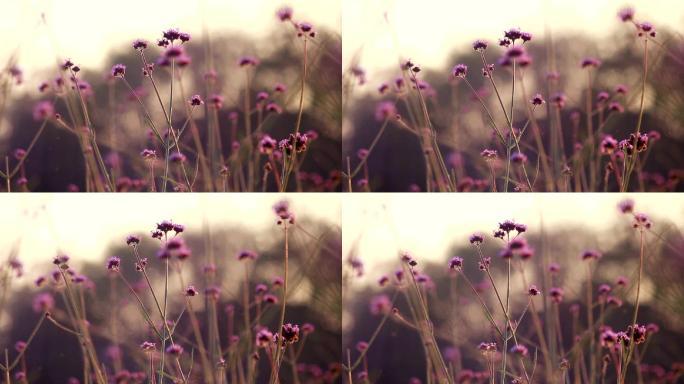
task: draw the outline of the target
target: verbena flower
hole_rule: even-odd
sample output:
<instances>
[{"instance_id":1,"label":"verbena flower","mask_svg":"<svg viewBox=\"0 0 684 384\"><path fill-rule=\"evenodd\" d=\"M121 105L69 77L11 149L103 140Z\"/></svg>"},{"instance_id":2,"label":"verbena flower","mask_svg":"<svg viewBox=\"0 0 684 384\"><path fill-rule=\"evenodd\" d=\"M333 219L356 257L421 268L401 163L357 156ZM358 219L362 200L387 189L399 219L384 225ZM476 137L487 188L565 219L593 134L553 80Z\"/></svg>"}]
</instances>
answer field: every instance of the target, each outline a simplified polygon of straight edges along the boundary
<instances>
[{"instance_id":1,"label":"verbena flower","mask_svg":"<svg viewBox=\"0 0 684 384\"><path fill-rule=\"evenodd\" d=\"M549 295L551 299L553 302L558 304L562 302L564 296L564 292L562 288L558 287L552 287L549 291Z\"/></svg>"},{"instance_id":2,"label":"verbena flower","mask_svg":"<svg viewBox=\"0 0 684 384\"><path fill-rule=\"evenodd\" d=\"M528 294L531 296L536 296L540 294L541 293L539 289L538 289L536 285L530 285L528 289Z\"/></svg>"},{"instance_id":3,"label":"verbena flower","mask_svg":"<svg viewBox=\"0 0 684 384\"><path fill-rule=\"evenodd\" d=\"M395 116L397 113L396 107L394 103L390 101L382 101L376 106L375 113L375 119L378 121L384 121L384 120Z\"/></svg>"},{"instance_id":4,"label":"verbena flower","mask_svg":"<svg viewBox=\"0 0 684 384\"><path fill-rule=\"evenodd\" d=\"M541 105L545 103L545 101L541 94L540 93L536 93L530 101L530 103L537 106Z\"/></svg>"},{"instance_id":5,"label":"verbena flower","mask_svg":"<svg viewBox=\"0 0 684 384\"><path fill-rule=\"evenodd\" d=\"M622 8L618 13L618 16L621 21L625 22L633 20L635 11L634 12L634 8L630 7L624 7L626 8Z\"/></svg>"},{"instance_id":6,"label":"verbena flower","mask_svg":"<svg viewBox=\"0 0 684 384\"><path fill-rule=\"evenodd\" d=\"M523 357L528 355L528 348L523 345L517 344L511 348L510 351L512 353Z\"/></svg>"},{"instance_id":7,"label":"verbena flower","mask_svg":"<svg viewBox=\"0 0 684 384\"><path fill-rule=\"evenodd\" d=\"M37 313L48 312L53 309L55 304L53 296L49 293L45 292L37 295L33 298L32 305L33 310Z\"/></svg>"},{"instance_id":8,"label":"verbena flower","mask_svg":"<svg viewBox=\"0 0 684 384\"><path fill-rule=\"evenodd\" d=\"M181 355L184 351L183 347L179 345L174 343L167 347L165 352L169 354L177 357Z\"/></svg>"},{"instance_id":9,"label":"verbena flower","mask_svg":"<svg viewBox=\"0 0 684 384\"><path fill-rule=\"evenodd\" d=\"M588 58L584 58L581 62L581 67L584 68L596 68L600 66L601 62L601 61L595 58L591 57L586 57Z\"/></svg>"},{"instance_id":10,"label":"verbena flower","mask_svg":"<svg viewBox=\"0 0 684 384\"><path fill-rule=\"evenodd\" d=\"M258 255L255 251L249 250L243 250L238 253L237 258L239 261L248 260L252 260L252 261L257 259Z\"/></svg>"},{"instance_id":11,"label":"verbena flower","mask_svg":"<svg viewBox=\"0 0 684 384\"><path fill-rule=\"evenodd\" d=\"M463 263L463 259L460 257L453 257L449 262L449 268L453 270L460 271L462 270Z\"/></svg>"},{"instance_id":12,"label":"verbena flower","mask_svg":"<svg viewBox=\"0 0 684 384\"><path fill-rule=\"evenodd\" d=\"M119 272L120 268L120 264L121 262L120 258L116 256L112 256L107 260L106 267L109 271Z\"/></svg>"},{"instance_id":13,"label":"verbena flower","mask_svg":"<svg viewBox=\"0 0 684 384\"><path fill-rule=\"evenodd\" d=\"M458 64L453 67L452 72L452 76L456 77L465 78L467 73L468 68L467 65L463 64Z\"/></svg>"},{"instance_id":14,"label":"verbena flower","mask_svg":"<svg viewBox=\"0 0 684 384\"><path fill-rule=\"evenodd\" d=\"M486 41L477 39L473 44L473 49L480 52L486 50L488 46L488 44Z\"/></svg>"},{"instance_id":15,"label":"verbena flower","mask_svg":"<svg viewBox=\"0 0 684 384\"><path fill-rule=\"evenodd\" d=\"M51 118L55 115L54 107L52 103L48 101L43 101L36 103L33 109L33 119L36 121L40 121Z\"/></svg>"},{"instance_id":16,"label":"verbena flower","mask_svg":"<svg viewBox=\"0 0 684 384\"><path fill-rule=\"evenodd\" d=\"M601 252L600 252L596 250L590 250L585 250L582 254L581 256L582 260L597 260L601 258L602 256Z\"/></svg>"},{"instance_id":17,"label":"verbena flower","mask_svg":"<svg viewBox=\"0 0 684 384\"><path fill-rule=\"evenodd\" d=\"M391 301L387 295L382 294L375 296L371 299L370 306L370 311L373 315L377 315L384 314L388 313L391 308Z\"/></svg>"},{"instance_id":18,"label":"verbena flower","mask_svg":"<svg viewBox=\"0 0 684 384\"><path fill-rule=\"evenodd\" d=\"M185 290L185 296L189 297L193 297L197 295L198 293L197 289L192 285L189 285Z\"/></svg>"},{"instance_id":19,"label":"verbena flower","mask_svg":"<svg viewBox=\"0 0 684 384\"><path fill-rule=\"evenodd\" d=\"M293 11L293 10L290 6L287 6L280 8L276 13L277 18L281 21L287 21L292 19Z\"/></svg>"}]
</instances>

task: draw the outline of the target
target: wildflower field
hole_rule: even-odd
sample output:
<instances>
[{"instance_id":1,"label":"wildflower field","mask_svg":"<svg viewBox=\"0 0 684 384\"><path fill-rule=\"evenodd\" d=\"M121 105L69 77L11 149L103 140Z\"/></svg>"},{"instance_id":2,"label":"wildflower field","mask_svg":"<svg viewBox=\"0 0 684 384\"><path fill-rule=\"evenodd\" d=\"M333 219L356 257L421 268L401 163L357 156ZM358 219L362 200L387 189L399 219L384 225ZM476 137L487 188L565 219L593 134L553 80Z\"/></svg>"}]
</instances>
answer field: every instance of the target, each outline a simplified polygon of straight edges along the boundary
<instances>
[{"instance_id":1,"label":"wildflower field","mask_svg":"<svg viewBox=\"0 0 684 384\"><path fill-rule=\"evenodd\" d=\"M639 200L624 199L616 209L610 225L601 231L558 219L546 225L547 217L526 223L504 218L490 228L470 228L466 218L455 227L472 230L472 234L449 240L446 254L415 254L406 249L378 263L379 256L365 253L364 249L395 249L406 242L398 233L415 233L415 243L422 245L427 235L415 222L395 221L389 226L404 228L391 237L396 239L379 247L365 248L359 244L377 242L378 230L358 231L348 247L343 275L344 295L344 356L348 382L365 383L680 383L684 373L681 269L682 233L680 227L640 210ZM579 210L576 214L589 219L591 212ZM436 210L423 204L421 210ZM426 244L424 250L437 249Z\"/></svg>"},{"instance_id":2,"label":"wildflower field","mask_svg":"<svg viewBox=\"0 0 684 384\"><path fill-rule=\"evenodd\" d=\"M553 191L567 192L636 191L673 191L681 189L684 141L682 110L682 68L684 57L681 29L660 28L657 20L644 19L638 8L626 7L600 17L602 24L582 33L557 30L547 22L543 31L532 34L523 26L491 31L470 44L462 39L451 41L441 49L450 52L448 69L410 54L417 43L403 45L395 35L404 30L430 30L429 19L416 17L409 25L392 23L391 15L384 15L390 36L381 41L386 45L405 47L396 57L386 57L383 66L392 70L376 70L369 76L364 68L364 46L347 59L344 84L346 125L343 155L349 177L344 189L350 191ZM611 30L606 37L593 37L591 32ZM643 2L639 5L647 12L656 5ZM436 13L440 7L449 10L444 3L433 3ZM469 5L471 10L483 8Z\"/></svg>"},{"instance_id":3,"label":"wildflower field","mask_svg":"<svg viewBox=\"0 0 684 384\"><path fill-rule=\"evenodd\" d=\"M235 224L213 227L207 223L189 227L170 220L150 222L150 232L136 232L114 239L103 239L105 259L96 260L86 254L69 254L69 249L56 249L54 255L27 254L22 242L34 238L30 233L18 234L15 246L5 252L0 269L0 325L0 340L3 356L0 368L3 383L330 383L339 380L341 302L340 261L340 234L338 224L314 215L297 214L296 206L283 199L271 208L265 203L257 214L264 216L259 230ZM30 224L43 222L40 210L27 219Z\"/></svg>"},{"instance_id":4,"label":"wildflower field","mask_svg":"<svg viewBox=\"0 0 684 384\"><path fill-rule=\"evenodd\" d=\"M1 65L0 82L0 119L3 131L0 149L2 156L2 189L9 191L333 191L339 188L341 75L339 31L316 27L316 20L301 20L293 7L273 7L258 10L273 16L263 28L271 32L262 37L253 37L228 24L217 30L202 29L201 33L190 34L183 26L170 26L156 34L129 40L109 41L110 50L102 52L105 68L82 67L78 58L59 48L61 42L51 34L53 21L38 7L29 7L39 22L35 34L50 40L49 48L55 51L54 64L25 76L22 68L25 51L34 48L18 37L9 42L17 46Z\"/></svg>"}]
</instances>

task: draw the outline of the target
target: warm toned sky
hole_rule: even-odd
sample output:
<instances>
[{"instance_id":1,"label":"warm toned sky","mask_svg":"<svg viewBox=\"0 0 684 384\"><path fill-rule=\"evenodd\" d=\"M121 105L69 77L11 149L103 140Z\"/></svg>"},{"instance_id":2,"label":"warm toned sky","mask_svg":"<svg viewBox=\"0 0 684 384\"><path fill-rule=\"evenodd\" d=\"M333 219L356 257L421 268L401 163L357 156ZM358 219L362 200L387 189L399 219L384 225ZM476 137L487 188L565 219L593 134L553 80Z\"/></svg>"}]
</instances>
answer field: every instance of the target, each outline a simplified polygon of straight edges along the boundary
<instances>
[{"instance_id":1,"label":"warm toned sky","mask_svg":"<svg viewBox=\"0 0 684 384\"><path fill-rule=\"evenodd\" d=\"M628 4L636 8L638 19L652 21L658 28L667 27L684 32L684 0L519 0L514 2L501 0L478 1L412 0L343 0L343 50L346 66L357 52L361 52L361 65L368 71L371 89L386 79L379 79L372 77L379 70L396 64L400 55L426 67L442 67L449 64L445 61L455 48L468 48L474 39L481 38L495 42L506 28L519 27L538 36L543 34L545 25L549 25L554 33L569 32L581 32L601 38L608 36L623 26L616 17L617 11ZM385 23L385 14L389 22Z\"/></svg>"},{"instance_id":2,"label":"warm toned sky","mask_svg":"<svg viewBox=\"0 0 684 384\"><path fill-rule=\"evenodd\" d=\"M138 38L154 41L165 28L176 27L196 35L200 34L204 23L211 31L230 30L239 30L256 37L262 37L284 26L275 18L275 13L282 5L290 5L294 10L295 19L309 22L339 32L341 20L340 0L169 0L121 0L111 1L89 0L4 0L0 6L0 34L3 38L0 47L0 66L4 66L9 56L19 47L20 65L30 73L37 69L53 65L56 53L72 58L83 66L100 66L106 50L113 45L119 46ZM47 21L47 26L40 22L43 13Z\"/></svg>"},{"instance_id":3,"label":"warm toned sky","mask_svg":"<svg viewBox=\"0 0 684 384\"><path fill-rule=\"evenodd\" d=\"M111 241L124 241L127 234L151 231L157 222L167 219L185 225L188 231L201 232L204 219L214 228L222 224L242 226L258 232L268 233L271 229L274 234L278 233L272 208L274 203L284 198L290 201L292 210L301 217L319 218L335 225L340 223L340 200L331 194L225 194L110 194L6 194L2 200L2 219L0 223L0 259L4 260L15 242L20 239L20 259L27 265L30 272L32 265L49 263L59 249L71 255L76 260L105 260L105 252ZM45 271L41 270L36 273L28 273L27 279L32 279Z\"/></svg>"},{"instance_id":4,"label":"warm toned sky","mask_svg":"<svg viewBox=\"0 0 684 384\"><path fill-rule=\"evenodd\" d=\"M559 225L580 225L600 232L617 225L627 229L632 221L618 212L617 205L626 195L612 194L567 194L557 193L515 194L497 195L484 193L464 194L376 194L347 195L343 207L343 254L346 259L354 243L358 242L358 256L364 262L367 276L360 281L373 284L378 277L387 272L387 264L398 260L398 251L408 251L421 260L428 260L446 263L452 255L447 254L450 248L456 241L467 246L469 235L475 232L490 234L499 222L510 219L527 224L530 232L539 233L542 218L546 229ZM684 200L677 194L630 194L636 202L637 211L674 222L679 228L684 228ZM603 244L588 244L583 247L609 247L612 237L602 237ZM655 223L654 231L664 231L662 224Z\"/></svg>"}]
</instances>

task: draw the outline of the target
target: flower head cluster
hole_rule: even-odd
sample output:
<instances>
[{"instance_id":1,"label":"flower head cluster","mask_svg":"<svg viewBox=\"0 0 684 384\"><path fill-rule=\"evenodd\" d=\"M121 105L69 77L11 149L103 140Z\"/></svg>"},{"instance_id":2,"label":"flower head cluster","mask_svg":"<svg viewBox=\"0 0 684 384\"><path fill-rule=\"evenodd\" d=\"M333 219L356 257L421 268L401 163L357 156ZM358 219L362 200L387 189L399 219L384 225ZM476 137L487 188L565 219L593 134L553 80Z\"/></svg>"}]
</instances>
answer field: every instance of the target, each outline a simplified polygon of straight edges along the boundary
<instances>
[{"instance_id":1,"label":"flower head cluster","mask_svg":"<svg viewBox=\"0 0 684 384\"><path fill-rule=\"evenodd\" d=\"M273 209L275 213L278 218L278 224L286 223L293 224L295 219L295 215L290 209L289 202L286 200L282 200L274 204Z\"/></svg>"},{"instance_id":2,"label":"flower head cluster","mask_svg":"<svg viewBox=\"0 0 684 384\"><path fill-rule=\"evenodd\" d=\"M301 153L307 150L308 146L309 137L305 134L297 132L289 134L288 138L281 140L278 144L279 150L285 154L290 155L294 152Z\"/></svg>"}]
</instances>

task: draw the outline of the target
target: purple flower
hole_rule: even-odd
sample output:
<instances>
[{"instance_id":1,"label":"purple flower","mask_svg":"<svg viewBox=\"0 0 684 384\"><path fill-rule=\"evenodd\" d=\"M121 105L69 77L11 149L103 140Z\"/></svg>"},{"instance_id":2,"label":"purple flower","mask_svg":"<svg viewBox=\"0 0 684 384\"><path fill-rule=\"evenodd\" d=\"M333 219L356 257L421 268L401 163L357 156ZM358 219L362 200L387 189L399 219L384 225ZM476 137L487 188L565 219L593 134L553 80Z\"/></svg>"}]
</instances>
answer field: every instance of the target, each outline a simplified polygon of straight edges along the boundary
<instances>
[{"instance_id":1,"label":"purple flower","mask_svg":"<svg viewBox=\"0 0 684 384\"><path fill-rule=\"evenodd\" d=\"M497 158L497 150L493 149L483 149L485 150L481 151L480 156L488 160L492 160Z\"/></svg>"},{"instance_id":2,"label":"purple flower","mask_svg":"<svg viewBox=\"0 0 684 384\"><path fill-rule=\"evenodd\" d=\"M189 285L185 290L185 296L189 297L193 297L197 295L198 293L197 289L192 285Z\"/></svg>"},{"instance_id":3,"label":"purple flower","mask_svg":"<svg viewBox=\"0 0 684 384\"><path fill-rule=\"evenodd\" d=\"M114 64L111 70L111 75L114 77L119 77L123 78L125 75L126 66L123 64Z\"/></svg>"},{"instance_id":4,"label":"purple flower","mask_svg":"<svg viewBox=\"0 0 684 384\"><path fill-rule=\"evenodd\" d=\"M280 107L277 103L273 102L269 102L266 106L265 108L267 112L274 112L277 114L281 114L283 111L282 107Z\"/></svg>"},{"instance_id":5,"label":"purple flower","mask_svg":"<svg viewBox=\"0 0 684 384\"><path fill-rule=\"evenodd\" d=\"M174 343L175 344L172 344L168 347L166 349L166 353L167 353L174 356L179 356L183 353L183 349L182 346L179 345Z\"/></svg>"},{"instance_id":6,"label":"purple flower","mask_svg":"<svg viewBox=\"0 0 684 384\"><path fill-rule=\"evenodd\" d=\"M614 91L619 94L625 95L628 91L628 87L626 85L622 84L619 84L615 86Z\"/></svg>"},{"instance_id":7,"label":"purple flower","mask_svg":"<svg viewBox=\"0 0 684 384\"><path fill-rule=\"evenodd\" d=\"M558 92L552 97L552 101L555 106L560 109L564 108L567 99L564 93L560 92Z\"/></svg>"},{"instance_id":8,"label":"purple flower","mask_svg":"<svg viewBox=\"0 0 684 384\"><path fill-rule=\"evenodd\" d=\"M537 106L541 105L545 103L545 101L540 93L538 93L534 95L534 96L530 101L533 105Z\"/></svg>"},{"instance_id":9,"label":"purple flower","mask_svg":"<svg viewBox=\"0 0 684 384\"><path fill-rule=\"evenodd\" d=\"M148 45L147 41L140 39L136 39L133 43L132 45L134 49L141 51L142 51L148 47Z\"/></svg>"},{"instance_id":10,"label":"purple flower","mask_svg":"<svg viewBox=\"0 0 684 384\"><path fill-rule=\"evenodd\" d=\"M384 120L394 116L397 114L397 111L394 103L390 101L382 101L376 106L375 113L375 119L378 121L384 121Z\"/></svg>"},{"instance_id":11,"label":"purple flower","mask_svg":"<svg viewBox=\"0 0 684 384\"><path fill-rule=\"evenodd\" d=\"M126 244L130 246L130 245L134 245L134 246L140 243L140 237L136 235L130 234L132 235L127 236L126 240Z\"/></svg>"},{"instance_id":12,"label":"purple flower","mask_svg":"<svg viewBox=\"0 0 684 384\"><path fill-rule=\"evenodd\" d=\"M486 41L477 39L473 44L473 49L477 51L483 51L487 49L488 45L488 44Z\"/></svg>"},{"instance_id":13,"label":"purple flower","mask_svg":"<svg viewBox=\"0 0 684 384\"><path fill-rule=\"evenodd\" d=\"M119 257L113 256L107 260L106 267L109 271L119 272L120 268L120 265L121 261Z\"/></svg>"},{"instance_id":14,"label":"purple flower","mask_svg":"<svg viewBox=\"0 0 684 384\"><path fill-rule=\"evenodd\" d=\"M483 236L480 234L477 233L475 234L470 235L469 240L470 243L475 245L482 244L484 239L483 240Z\"/></svg>"},{"instance_id":15,"label":"purple flower","mask_svg":"<svg viewBox=\"0 0 684 384\"><path fill-rule=\"evenodd\" d=\"M513 41L522 37L522 33L520 29L518 28L511 28L508 30L503 32L506 39Z\"/></svg>"},{"instance_id":16,"label":"purple flower","mask_svg":"<svg viewBox=\"0 0 684 384\"><path fill-rule=\"evenodd\" d=\"M55 114L54 107L52 103L48 101L43 101L36 103L33 109L33 119L36 121L41 121L53 117Z\"/></svg>"},{"instance_id":17,"label":"purple flower","mask_svg":"<svg viewBox=\"0 0 684 384\"><path fill-rule=\"evenodd\" d=\"M639 24L638 28L639 28L638 36L642 37L640 36L648 35L651 37L655 37L656 35L655 27L649 22L644 22Z\"/></svg>"},{"instance_id":18,"label":"purple flower","mask_svg":"<svg viewBox=\"0 0 684 384\"><path fill-rule=\"evenodd\" d=\"M287 21L292 19L293 11L292 7L286 6L281 8L276 12L276 14L277 18L281 21Z\"/></svg>"},{"instance_id":19,"label":"purple flower","mask_svg":"<svg viewBox=\"0 0 684 384\"><path fill-rule=\"evenodd\" d=\"M584 58L581 62L581 67L584 68L591 67L596 68L601 65L601 61L595 58L591 57L586 57L588 58Z\"/></svg>"},{"instance_id":20,"label":"purple flower","mask_svg":"<svg viewBox=\"0 0 684 384\"><path fill-rule=\"evenodd\" d=\"M609 104L609 110L612 111L620 113L624 112L624 108L619 102L615 101L614 101Z\"/></svg>"},{"instance_id":21,"label":"purple flower","mask_svg":"<svg viewBox=\"0 0 684 384\"><path fill-rule=\"evenodd\" d=\"M600 284L598 288L598 293L602 295L605 295L611 292L612 289L610 285L606 284Z\"/></svg>"},{"instance_id":22,"label":"purple flower","mask_svg":"<svg viewBox=\"0 0 684 384\"><path fill-rule=\"evenodd\" d=\"M540 290L538 289L536 285L530 285L530 286L528 289L528 294L531 296L536 296L540 294Z\"/></svg>"},{"instance_id":23,"label":"purple flower","mask_svg":"<svg viewBox=\"0 0 684 384\"><path fill-rule=\"evenodd\" d=\"M553 302L558 304L562 302L564 294L564 292L562 288L558 287L552 287L549 292L550 297Z\"/></svg>"},{"instance_id":24,"label":"purple flower","mask_svg":"<svg viewBox=\"0 0 684 384\"><path fill-rule=\"evenodd\" d=\"M524 154L520 152L514 152L511 156L510 158L511 162L515 163L516 164L523 164L527 162L527 156Z\"/></svg>"},{"instance_id":25,"label":"purple flower","mask_svg":"<svg viewBox=\"0 0 684 384\"><path fill-rule=\"evenodd\" d=\"M606 135L603 139L600 145L600 152L603 154L610 154L614 152L617 148L618 144L617 140L615 139L610 135Z\"/></svg>"},{"instance_id":26,"label":"purple flower","mask_svg":"<svg viewBox=\"0 0 684 384\"><path fill-rule=\"evenodd\" d=\"M467 73L468 68L467 65L463 64L458 64L452 68L452 76L456 77L465 78Z\"/></svg>"},{"instance_id":27,"label":"purple flower","mask_svg":"<svg viewBox=\"0 0 684 384\"><path fill-rule=\"evenodd\" d=\"M624 7L626 8L622 8L618 13L618 16L621 21L625 22L633 20L635 11L632 7Z\"/></svg>"},{"instance_id":28,"label":"purple flower","mask_svg":"<svg viewBox=\"0 0 684 384\"><path fill-rule=\"evenodd\" d=\"M215 286L210 286L205 289L205 294L207 298L214 301L218 301L220 296L220 287L213 285Z\"/></svg>"},{"instance_id":29,"label":"purple flower","mask_svg":"<svg viewBox=\"0 0 684 384\"><path fill-rule=\"evenodd\" d=\"M218 109L222 108L224 99L221 95L215 94L214 94L209 97L209 102L211 107Z\"/></svg>"},{"instance_id":30,"label":"purple flower","mask_svg":"<svg viewBox=\"0 0 684 384\"><path fill-rule=\"evenodd\" d=\"M582 254L581 256L582 260L597 260L602 257L602 255L599 251L595 250L585 250Z\"/></svg>"},{"instance_id":31,"label":"purple flower","mask_svg":"<svg viewBox=\"0 0 684 384\"><path fill-rule=\"evenodd\" d=\"M300 329L298 325L289 323L287 323L282 326L282 331L283 341L288 344L292 344L298 341L299 337Z\"/></svg>"},{"instance_id":32,"label":"purple flower","mask_svg":"<svg viewBox=\"0 0 684 384\"><path fill-rule=\"evenodd\" d=\"M274 304L278 303L278 297L272 294L264 294L263 299L263 301L269 304Z\"/></svg>"},{"instance_id":33,"label":"purple flower","mask_svg":"<svg viewBox=\"0 0 684 384\"><path fill-rule=\"evenodd\" d=\"M619 276L616 281L616 285L624 287L627 285L628 281L627 277L623 276Z\"/></svg>"},{"instance_id":34,"label":"purple flower","mask_svg":"<svg viewBox=\"0 0 684 384\"><path fill-rule=\"evenodd\" d=\"M180 32L178 37L181 41L183 43L187 42L191 39L191 35L188 33L184 32Z\"/></svg>"},{"instance_id":35,"label":"purple flower","mask_svg":"<svg viewBox=\"0 0 684 384\"><path fill-rule=\"evenodd\" d=\"M277 141L270 136L266 134L261 138L259 142L259 146L258 146L260 153L265 154L270 154L276 149L277 145Z\"/></svg>"},{"instance_id":36,"label":"purple flower","mask_svg":"<svg viewBox=\"0 0 684 384\"><path fill-rule=\"evenodd\" d=\"M522 38L523 42L527 42L531 41L533 36L531 33L527 32L522 32L521 35L521 40Z\"/></svg>"},{"instance_id":37,"label":"purple flower","mask_svg":"<svg viewBox=\"0 0 684 384\"><path fill-rule=\"evenodd\" d=\"M189 101L190 105L195 106L199 106L203 104L204 103L200 95L193 95L190 99Z\"/></svg>"},{"instance_id":38,"label":"purple flower","mask_svg":"<svg viewBox=\"0 0 684 384\"><path fill-rule=\"evenodd\" d=\"M25 350L27 345L27 343L23 341L19 340L21 341L17 341L14 346L16 351L19 352L21 352Z\"/></svg>"},{"instance_id":39,"label":"purple flower","mask_svg":"<svg viewBox=\"0 0 684 384\"><path fill-rule=\"evenodd\" d=\"M251 66L256 66L259 64L259 60L256 57L252 56L243 56L238 60L238 64L240 67Z\"/></svg>"},{"instance_id":40,"label":"purple flower","mask_svg":"<svg viewBox=\"0 0 684 384\"><path fill-rule=\"evenodd\" d=\"M449 267L450 269L459 271L462 270L463 263L463 259L460 257L453 257L449 262Z\"/></svg>"},{"instance_id":41,"label":"purple flower","mask_svg":"<svg viewBox=\"0 0 684 384\"><path fill-rule=\"evenodd\" d=\"M307 34L311 37L315 37L315 32L312 24L307 22L302 22L297 25L297 26L301 34Z\"/></svg>"},{"instance_id":42,"label":"purple flower","mask_svg":"<svg viewBox=\"0 0 684 384\"><path fill-rule=\"evenodd\" d=\"M182 47L178 46L171 46L166 49L164 53L164 58L169 59L175 59L183 55L184 55L184 50Z\"/></svg>"},{"instance_id":43,"label":"purple flower","mask_svg":"<svg viewBox=\"0 0 684 384\"><path fill-rule=\"evenodd\" d=\"M388 313L391 308L391 301L387 295L382 294L375 296L371 299L370 306L370 310L371 314L376 315L384 314Z\"/></svg>"},{"instance_id":44,"label":"purple flower","mask_svg":"<svg viewBox=\"0 0 684 384\"><path fill-rule=\"evenodd\" d=\"M520 356L527 356L528 354L528 348L523 345L518 344L514 346L510 349L510 351L511 353L516 354Z\"/></svg>"},{"instance_id":45,"label":"purple flower","mask_svg":"<svg viewBox=\"0 0 684 384\"><path fill-rule=\"evenodd\" d=\"M32 303L32 307L35 313L39 313L48 312L53 309L55 304L54 299L50 293L44 292L46 293L41 293L35 296Z\"/></svg>"},{"instance_id":46,"label":"purple flower","mask_svg":"<svg viewBox=\"0 0 684 384\"><path fill-rule=\"evenodd\" d=\"M526 54L525 48L521 46L514 45L507 49L506 54L505 52L505 57L513 59L518 58Z\"/></svg>"},{"instance_id":47,"label":"purple flower","mask_svg":"<svg viewBox=\"0 0 684 384\"><path fill-rule=\"evenodd\" d=\"M243 250L238 253L237 259L240 261L247 260L255 260L259 256L258 255L255 251L249 250Z\"/></svg>"},{"instance_id":48,"label":"purple flower","mask_svg":"<svg viewBox=\"0 0 684 384\"><path fill-rule=\"evenodd\" d=\"M264 329L259 330L256 335L256 346L259 348L264 348L269 347L273 340L273 335L271 332L264 328Z\"/></svg>"}]
</instances>

